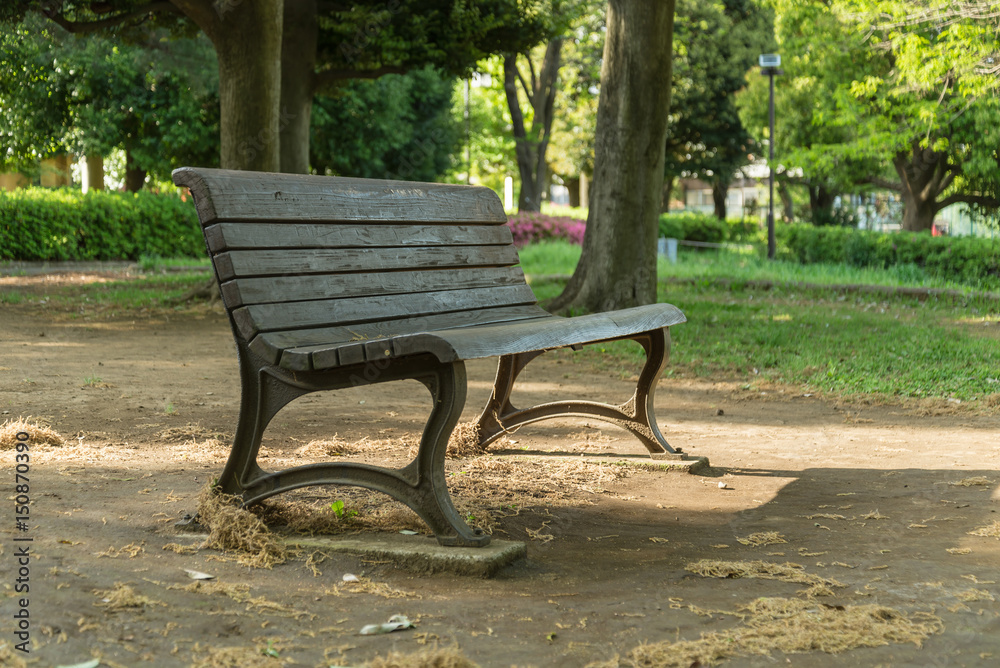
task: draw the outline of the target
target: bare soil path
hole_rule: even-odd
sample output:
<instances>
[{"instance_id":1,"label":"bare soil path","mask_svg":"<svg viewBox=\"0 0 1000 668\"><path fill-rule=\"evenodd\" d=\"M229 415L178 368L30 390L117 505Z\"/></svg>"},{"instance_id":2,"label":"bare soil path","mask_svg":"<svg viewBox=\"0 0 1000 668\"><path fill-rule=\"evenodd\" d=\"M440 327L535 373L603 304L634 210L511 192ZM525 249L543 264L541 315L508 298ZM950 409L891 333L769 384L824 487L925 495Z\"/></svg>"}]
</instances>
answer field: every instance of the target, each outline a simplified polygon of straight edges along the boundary
<instances>
[{"instance_id":1,"label":"bare soil path","mask_svg":"<svg viewBox=\"0 0 1000 668\"><path fill-rule=\"evenodd\" d=\"M765 596L814 601L818 610L877 604L908 614L932 613L944 627L923 642L847 650L730 658L729 666L992 666L1000 663L1000 540L985 534L1000 521L1000 414L970 412L961 407L845 405L782 388L750 393L734 383L678 378L661 380L656 402L661 427L673 445L709 458L713 467L699 476L597 466L491 456L450 461L458 504L500 536L528 542L528 560L489 580L420 574L348 557L302 554L270 570L250 569L216 550L174 551L165 545L198 545L172 527L221 468L236 419L239 385L232 339L223 314L209 309L123 318L56 313L37 303L0 305L0 422L28 415L66 436L66 446L38 446L31 451L31 523L27 533L14 529L14 450L0 450L2 614L0 618L0 664L50 666L99 658L105 666L334 666L359 665L378 656L452 647L482 666L579 666L625 656L642 643L697 639L705 632L735 632L746 621L727 613ZM397 383L311 397L295 402L276 418L265 444L269 458L301 460L339 455L405 462L409 434L418 434L430 401L417 383ZM600 399L628 394L630 369L600 370L561 351L531 365L523 392L533 397L570 396ZM503 445L507 454L641 452L641 446L608 425L563 420L522 430ZM803 585L771 579L703 577L688 568L699 561L797 563L800 571L831 581L832 596L807 597ZM17 611L15 537L26 535L30 542L30 654L12 653ZM404 509L386 511L367 497L334 489L300 493L303 504L346 500L346 507L380 514L385 526L422 526ZM471 364L468 418L483 404L492 379L493 362ZM398 613L407 615L416 629L363 637L357 630ZM209 572L217 579L197 587L183 569ZM360 583L344 583L346 572L360 576Z\"/></svg>"}]
</instances>

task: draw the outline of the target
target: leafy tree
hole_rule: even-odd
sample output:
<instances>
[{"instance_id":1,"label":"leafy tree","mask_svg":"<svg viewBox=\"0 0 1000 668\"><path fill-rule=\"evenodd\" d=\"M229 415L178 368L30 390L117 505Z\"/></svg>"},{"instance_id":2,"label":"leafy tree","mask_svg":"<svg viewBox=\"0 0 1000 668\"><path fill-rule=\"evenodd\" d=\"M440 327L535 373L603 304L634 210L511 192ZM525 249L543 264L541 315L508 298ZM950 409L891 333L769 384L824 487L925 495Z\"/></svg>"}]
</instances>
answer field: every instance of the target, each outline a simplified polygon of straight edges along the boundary
<instances>
[{"instance_id":1,"label":"leafy tree","mask_svg":"<svg viewBox=\"0 0 1000 668\"><path fill-rule=\"evenodd\" d=\"M936 212L957 201L991 209L1000 204L995 134L988 120L996 106L997 80L992 59L998 48L995 19L978 11L979 4L970 2L922 4L893 0L871 4L853 0L774 0L778 38L787 76L779 78L780 123L777 141L785 168L800 167L816 212L828 208L837 192L860 185L888 188L901 194L904 204L903 229L917 231L931 228ZM761 107L762 85L752 85L741 105L747 111Z\"/></svg>"},{"instance_id":2,"label":"leafy tree","mask_svg":"<svg viewBox=\"0 0 1000 668\"><path fill-rule=\"evenodd\" d=\"M474 183L487 186L498 192L503 192L506 176L518 173L514 138L506 107L506 99L503 87L503 57L493 56L482 61L477 66L478 76L468 81L468 106L465 93L456 96L452 114L455 122L464 128L465 154L453 173L449 176L449 180ZM515 198L519 195L519 180L512 178Z\"/></svg>"},{"instance_id":3,"label":"leafy tree","mask_svg":"<svg viewBox=\"0 0 1000 668\"><path fill-rule=\"evenodd\" d=\"M594 140L600 85L600 73L606 27L604 5L595 3L582 13L576 24L564 36L559 85L547 161L552 172L561 176L570 188L571 204L579 191L581 178L591 177L594 170Z\"/></svg>"},{"instance_id":4,"label":"leafy tree","mask_svg":"<svg viewBox=\"0 0 1000 668\"><path fill-rule=\"evenodd\" d=\"M187 160L210 164L218 158L217 96L212 84L195 91L178 66L179 61L206 62L208 54L199 44L186 40L132 46L101 37L82 41L36 16L30 16L3 36L3 66L0 70L0 91L4 112L0 118L7 162L12 168L31 170L37 160L63 151L98 156L106 155L114 148L124 148L127 158L126 188L133 191L141 187L149 171L164 179L172 168Z\"/></svg>"},{"instance_id":5,"label":"leafy tree","mask_svg":"<svg viewBox=\"0 0 1000 668\"><path fill-rule=\"evenodd\" d=\"M312 166L320 173L367 178L390 178L421 181L435 181L452 168L452 156L457 152L460 136L460 123L451 114L454 80L442 76L430 67L402 75L387 75L376 80L359 80L346 83L335 96L318 97L313 110L312 133Z\"/></svg>"},{"instance_id":6,"label":"leafy tree","mask_svg":"<svg viewBox=\"0 0 1000 668\"><path fill-rule=\"evenodd\" d=\"M51 53L55 43L55 37L42 20L37 20L14 24L0 34L0 140L2 144L0 163L4 169L30 174L37 172L39 159L51 157L64 150L61 141L70 120L69 93L66 78L58 76L52 66Z\"/></svg>"},{"instance_id":7,"label":"leafy tree","mask_svg":"<svg viewBox=\"0 0 1000 668\"><path fill-rule=\"evenodd\" d=\"M657 235L670 93L674 0L652 3L643 0L609 0L596 134L594 183L581 259L563 293L549 306L554 310L579 309L601 311L649 303L656 300L655 241Z\"/></svg>"},{"instance_id":8,"label":"leafy tree","mask_svg":"<svg viewBox=\"0 0 1000 668\"><path fill-rule=\"evenodd\" d=\"M188 34L201 29L215 47L219 70L221 165L233 169L304 172L308 170L309 122L314 95L330 83L356 77L375 77L433 63L454 70L466 70L485 54L538 41L544 0L363 0L346 4L299 0L106 0L98 4L81 0L17 0L0 7L0 19L20 18L26 11L38 11L71 32L111 32L140 36L151 27L165 26L175 34Z\"/></svg>"},{"instance_id":9,"label":"leafy tree","mask_svg":"<svg viewBox=\"0 0 1000 668\"><path fill-rule=\"evenodd\" d=\"M930 229L938 211L954 203L965 203L989 210L1000 208L1000 163L995 119L998 106L997 55L1000 51L996 9L977 2L921 3L887 0L872 7L849 0L845 0L846 10L864 34L881 67L852 83L844 107L873 140L858 147L864 152L879 151L889 155L898 181L871 180L900 193L904 204L902 229L917 231Z\"/></svg>"},{"instance_id":10,"label":"leafy tree","mask_svg":"<svg viewBox=\"0 0 1000 668\"><path fill-rule=\"evenodd\" d=\"M547 39L543 44L519 52L511 49L504 54L503 65L504 90L515 140L517 162L520 179L519 210L538 212L549 180L546 155L552 136L559 76L562 65L563 49L569 31L596 10L596 3L591 0L553 0ZM525 113L524 102L530 109L530 113Z\"/></svg>"},{"instance_id":11,"label":"leafy tree","mask_svg":"<svg viewBox=\"0 0 1000 668\"><path fill-rule=\"evenodd\" d=\"M753 0L720 0L708 3L684 0L678 4L674 32L675 54L670 121L666 150L665 167L668 193L674 179L684 174L694 175L712 184L716 217L726 218L725 201L729 186L736 171L748 162L754 141L740 120L734 94L746 85L745 77L760 53L770 50L773 31L771 13L760 8Z\"/></svg>"},{"instance_id":12,"label":"leafy tree","mask_svg":"<svg viewBox=\"0 0 1000 668\"><path fill-rule=\"evenodd\" d=\"M878 162L863 157L848 149L857 139L857 127L833 121L838 117L841 91L868 67L867 53L859 36L846 27L828 3L819 1L773 0L777 49L782 57L782 74L776 78L776 137L768 138L768 78L750 73L747 88L736 97L741 117L751 134L765 142L775 141L775 176L785 204L786 218L791 219L791 197L788 190L790 184L807 189L813 223L820 223L833 219L832 207L837 194L856 189L856 185L881 169Z\"/></svg>"}]
</instances>

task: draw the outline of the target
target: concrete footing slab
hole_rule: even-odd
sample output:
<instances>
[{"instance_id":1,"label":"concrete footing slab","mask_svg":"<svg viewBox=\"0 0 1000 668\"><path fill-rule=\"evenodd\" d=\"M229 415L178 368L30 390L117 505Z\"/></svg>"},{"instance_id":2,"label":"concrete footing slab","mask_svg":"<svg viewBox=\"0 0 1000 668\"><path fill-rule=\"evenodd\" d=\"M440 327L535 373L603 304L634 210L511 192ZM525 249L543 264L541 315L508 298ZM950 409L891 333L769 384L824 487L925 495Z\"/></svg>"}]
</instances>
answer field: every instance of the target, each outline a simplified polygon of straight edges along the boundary
<instances>
[{"instance_id":1,"label":"concrete footing slab","mask_svg":"<svg viewBox=\"0 0 1000 668\"><path fill-rule=\"evenodd\" d=\"M506 450L491 453L498 458L518 461L580 461L597 464L625 466L653 471L667 471L697 474L710 466L708 458L685 455L661 459L652 459L649 455L637 454L597 453L568 453L549 451L524 451L518 452Z\"/></svg>"},{"instance_id":2,"label":"concrete footing slab","mask_svg":"<svg viewBox=\"0 0 1000 668\"><path fill-rule=\"evenodd\" d=\"M317 537L288 536L281 538L288 547L351 555L381 561L389 561L404 569L425 574L445 572L463 576L491 577L503 568L526 557L526 543L493 539L487 546L474 548L464 547L443 547L432 537L397 534L360 534L349 536Z\"/></svg>"}]
</instances>

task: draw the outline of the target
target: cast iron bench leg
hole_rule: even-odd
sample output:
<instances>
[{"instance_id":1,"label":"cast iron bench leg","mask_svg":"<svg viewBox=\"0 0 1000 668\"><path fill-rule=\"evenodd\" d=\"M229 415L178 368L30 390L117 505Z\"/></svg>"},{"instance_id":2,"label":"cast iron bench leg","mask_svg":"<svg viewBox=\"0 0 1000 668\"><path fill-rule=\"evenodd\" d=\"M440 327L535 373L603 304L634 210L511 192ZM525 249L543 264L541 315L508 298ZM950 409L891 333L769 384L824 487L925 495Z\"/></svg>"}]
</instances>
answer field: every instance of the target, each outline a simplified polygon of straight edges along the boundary
<instances>
[{"instance_id":1,"label":"cast iron bench leg","mask_svg":"<svg viewBox=\"0 0 1000 668\"><path fill-rule=\"evenodd\" d=\"M241 351L241 370L246 358L246 373L242 374L244 395L234 447L219 484L224 492L241 495L245 506L299 487L336 484L361 486L387 494L410 507L426 522L441 545L477 547L489 544L490 536L467 525L453 505L447 486L444 469L447 444L465 404L467 383L464 363L397 362L381 371L378 382L415 377L431 392L433 407L423 432L417 455L411 463L398 470L357 463L322 463L299 466L271 473L264 472L255 462L262 434L268 423L280 409L298 396L317 390L342 388L351 384L342 372L328 373L280 374L272 370L254 370L251 352Z\"/></svg>"},{"instance_id":2,"label":"cast iron bench leg","mask_svg":"<svg viewBox=\"0 0 1000 668\"><path fill-rule=\"evenodd\" d=\"M655 386L666 364L670 342L667 329L659 329L628 337L642 345L646 355L646 361L638 379L635 392L629 400L618 406L598 402L580 401L561 401L542 404L521 410L510 403L510 396L516 379L528 363L545 351L538 351L502 356L499 361L496 379L492 396L478 420L480 445L484 446L521 425L553 417L569 415L591 417L609 422L627 430L640 440L654 459L679 456L680 452L669 445L659 430L655 418L653 406Z\"/></svg>"}]
</instances>

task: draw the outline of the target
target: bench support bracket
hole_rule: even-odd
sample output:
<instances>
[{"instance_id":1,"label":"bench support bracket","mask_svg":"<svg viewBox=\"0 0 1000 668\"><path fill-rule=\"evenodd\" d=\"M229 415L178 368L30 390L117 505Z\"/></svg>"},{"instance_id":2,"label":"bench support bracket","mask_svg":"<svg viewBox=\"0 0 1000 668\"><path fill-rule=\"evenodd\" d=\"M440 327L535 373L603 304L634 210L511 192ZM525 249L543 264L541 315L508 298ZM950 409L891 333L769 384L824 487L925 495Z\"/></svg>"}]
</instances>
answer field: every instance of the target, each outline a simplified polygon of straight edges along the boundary
<instances>
[{"instance_id":1,"label":"bench support bracket","mask_svg":"<svg viewBox=\"0 0 1000 668\"><path fill-rule=\"evenodd\" d=\"M657 329L652 331L627 337L641 344L646 354L646 362L639 375L635 392L629 400L620 405L586 401L561 401L542 404L521 410L511 403L510 398L517 378L526 366L545 351L534 351L502 356L499 361L493 393L478 421L480 446L484 447L506 433L522 425L549 418L570 416L595 418L614 424L627 430L639 439L654 459L681 457L681 451L671 447L658 429L653 408L655 386L666 364L670 345L669 330Z\"/></svg>"},{"instance_id":2,"label":"bench support bracket","mask_svg":"<svg viewBox=\"0 0 1000 668\"><path fill-rule=\"evenodd\" d=\"M336 484L355 485L385 493L410 507L429 525L441 545L481 547L489 543L489 535L469 527L454 507L447 488L444 463L448 441L465 404L467 383L464 362L442 363L429 356L393 359L380 363L338 368L334 371L292 373L266 363L241 344L239 354L243 388L240 415L232 451L218 484L223 492L242 496L244 506L299 487ZM295 398L314 391L329 390L402 379L417 379L430 390L433 404L415 459L402 469L391 469L354 462L309 464L269 473L262 470L256 460L264 430L277 412Z\"/></svg>"}]
</instances>

